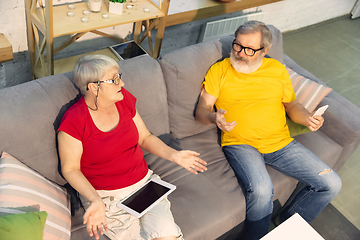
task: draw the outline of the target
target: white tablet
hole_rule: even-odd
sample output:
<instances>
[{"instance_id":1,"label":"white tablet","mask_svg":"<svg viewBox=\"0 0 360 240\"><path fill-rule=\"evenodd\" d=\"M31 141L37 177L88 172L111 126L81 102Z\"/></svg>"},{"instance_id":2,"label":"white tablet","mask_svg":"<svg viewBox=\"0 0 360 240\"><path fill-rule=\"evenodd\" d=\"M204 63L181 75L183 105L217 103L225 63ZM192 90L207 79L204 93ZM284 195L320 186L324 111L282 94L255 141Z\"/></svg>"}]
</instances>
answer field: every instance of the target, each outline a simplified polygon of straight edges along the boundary
<instances>
[{"instance_id":1,"label":"white tablet","mask_svg":"<svg viewBox=\"0 0 360 240\"><path fill-rule=\"evenodd\" d=\"M176 186L157 178L153 178L146 182L143 186L117 204L118 208L119 207L138 218L139 218L143 215L156 204L176 189Z\"/></svg>"}]
</instances>

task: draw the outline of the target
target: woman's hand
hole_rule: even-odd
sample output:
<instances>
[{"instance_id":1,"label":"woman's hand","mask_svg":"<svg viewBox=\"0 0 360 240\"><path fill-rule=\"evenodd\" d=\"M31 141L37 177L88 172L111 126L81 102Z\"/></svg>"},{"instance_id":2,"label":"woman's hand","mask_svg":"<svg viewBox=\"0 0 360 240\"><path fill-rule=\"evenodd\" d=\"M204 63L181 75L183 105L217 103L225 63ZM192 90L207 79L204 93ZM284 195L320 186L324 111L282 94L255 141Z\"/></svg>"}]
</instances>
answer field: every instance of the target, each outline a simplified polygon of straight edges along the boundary
<instances>
[{"instance_id":1,"label":"woman's hand","mask_svg":"<svg viewBox=\"0 0 360 240\"><path fill-rule=\"evenodd\" d=\"M108 227L106 222L105 211L105 207L104 203L100 200L101 201L97 201L91 202L83 217L83 223L88 225L87 226L87 231L90 237L94 236L96 239L100 239L99 238L98 230L101 235L105 234L104 233L104 228L106 232L107 230L108 232Z\"/></svg>"},{"instance_id":2,"label":"woman's hand","mask_svg":"<svg viewBox=\"0 0 360 240\"><path fill-rule=\"evenodd\" d=\"M198 157L200 154L196 152L188 150L184 150L180 151L177 151L174 161L175 162L179 165L183 167L194 174L198 174L198 172L203 172L207 170L208 169L204 166L208 164L203 160Z\"/></svg>"}]
</instances>

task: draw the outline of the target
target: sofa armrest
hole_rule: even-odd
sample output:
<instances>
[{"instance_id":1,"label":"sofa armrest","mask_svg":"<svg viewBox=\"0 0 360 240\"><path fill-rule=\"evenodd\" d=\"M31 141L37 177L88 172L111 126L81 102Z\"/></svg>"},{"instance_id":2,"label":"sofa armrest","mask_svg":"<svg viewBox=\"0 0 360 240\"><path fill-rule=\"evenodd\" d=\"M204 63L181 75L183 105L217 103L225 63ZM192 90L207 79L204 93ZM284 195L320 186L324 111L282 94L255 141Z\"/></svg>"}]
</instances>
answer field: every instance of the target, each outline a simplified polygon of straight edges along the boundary
<instances>
[{"instance_id":1,"label":"sofa armrest","mask_svg":"<svg viewBox=\"0 0 360 240\"><path fill-rule=\"evenodd\" d=\"M323 125L320 130L330 137L336 142L342 146L355 142L360 140L360 109L355 105L345 98L333 90L332 92L321 101L320 105L329 105L329 107L323 116L325 120Z\"/></svg>"},{"instance_id":2,"label":"sofa armrest","mask_svg":"<svg viewBox=\"0 0 360 240\"><path fill-rule=\"evenodd\" d=\"M358 107L335 91L331 91L320 103L319 106L328 105L330 106L323 115L325 120L324 125L319 129L340 145L343 146L359 141L360 137L360 111L359 107ZM316 82L320 84L327 85L317 78L311 73L300 66L295 62L288 56L284 54L284 61L285 65L289 67L295 71L299 74Z\"/></svg>"}]
</instances>

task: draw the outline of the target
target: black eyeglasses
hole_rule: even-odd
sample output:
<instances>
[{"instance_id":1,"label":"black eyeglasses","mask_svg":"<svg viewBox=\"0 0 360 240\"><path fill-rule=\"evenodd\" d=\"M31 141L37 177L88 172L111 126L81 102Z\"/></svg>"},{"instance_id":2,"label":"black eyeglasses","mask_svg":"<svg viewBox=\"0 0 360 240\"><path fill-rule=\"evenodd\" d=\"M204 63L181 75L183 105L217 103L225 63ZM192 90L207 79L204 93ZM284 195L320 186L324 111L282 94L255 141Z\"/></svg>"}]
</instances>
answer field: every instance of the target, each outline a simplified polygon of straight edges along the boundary
<instances>
[{"instance_id":1,"label":"black eyeglasses","mask_svg":"<svg viewBox=\"0 0 360 240\"><path fill-rule=\"evenodd\" d=\"M104 83L112 83L116 85L119 85L121 80L122 73L118 74L116 74L118 75L113 78L115 79L110 79L102 81L97 81L92 83L99 83L97 84Z\"/></svg>"},{"instance_id":2,"label":"black eyeglasses","mask_svg":"<svg viewBox=\"0 0 360 240\"><path fill-rule=\"evenodd\" d=\"M252 57L250 56L254 56L256 52L261 50L265 48L263 47L261 48L256 50L248 47L245 47L240 44L235 42L236 41L235 39L232 43L232 46L233 50L239 53L243 50L246 55Z\"/></svg>"}]
</instances>

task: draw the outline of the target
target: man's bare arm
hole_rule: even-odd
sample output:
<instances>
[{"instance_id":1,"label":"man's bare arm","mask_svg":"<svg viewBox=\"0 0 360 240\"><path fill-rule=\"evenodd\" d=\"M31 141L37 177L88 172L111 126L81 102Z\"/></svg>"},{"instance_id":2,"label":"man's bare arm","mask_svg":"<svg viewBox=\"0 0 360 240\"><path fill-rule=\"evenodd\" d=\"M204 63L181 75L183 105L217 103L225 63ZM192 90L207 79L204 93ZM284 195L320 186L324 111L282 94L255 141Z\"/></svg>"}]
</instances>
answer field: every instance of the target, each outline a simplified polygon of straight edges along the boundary
<instances>
[{"instance_id":1,"label":"man's bare arm","mask_svg":"<svg viewBox=\"0 0 360 240\"><path fill-rule=\"evenodd\" d=\"M285 108L285 110L290 119L297 123L301 124L307 127L312 131L316 131L323 125L324 119L322 116L313 116L313 113L309 113L302 105L295 100L295 101L287 103L283 103Z\"/></svg>"},{"instance_id":2,"label":"man's bare arm","mask_svg":"<svg viewBox=\"0 0 360 240\"><path fill-rule=\"evenodd\" d=\"M217 99L217 98L206 92L206 91L203 87L202 89L198 105L196 110L195 115L196 120L202 124L207 125L215 124L222 130L226 131L230 131L236 126L236 122L234 121L230 123L226 121L224 116L227 112L221 109L220 109L216 112L213 111L214 106Z\"/></svg>"}]
</instances>

